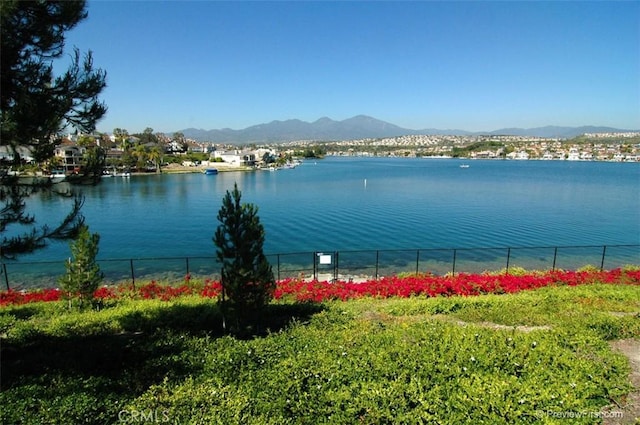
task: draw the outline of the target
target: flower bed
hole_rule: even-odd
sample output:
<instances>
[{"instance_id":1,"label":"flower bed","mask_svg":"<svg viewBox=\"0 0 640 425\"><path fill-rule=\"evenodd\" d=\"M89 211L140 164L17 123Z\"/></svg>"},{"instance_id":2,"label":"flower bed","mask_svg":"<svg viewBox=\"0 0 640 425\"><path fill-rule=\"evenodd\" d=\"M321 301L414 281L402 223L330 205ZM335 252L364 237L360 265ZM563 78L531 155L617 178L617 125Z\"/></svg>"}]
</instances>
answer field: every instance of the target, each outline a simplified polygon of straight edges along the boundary
<instances>
[{"instance_id":1,"label":"flower bed","mask_svg":"<svg viewBox=\"0 0 640 425\"><path fill-rule=\"evenodd\" d=\"M290 300L298 302L321 302L329 300L345 300L363 297L407 297L420 295L433 297L458 295L467 296L491 293L497 294L510 293L556 285L567 285L571 286L596 283L640 285L640 269L627 270L616 269L608 271L562 271L534 272L516 275L506 273L460 274L453 276L438 276L427 274L388 277L357 283L340 281L333 283L324 281L296 279L286 279L278 282L274 295L275 300ZM198 294L203 297L214 298L219 296L221 289L220 282L206 279L203 285L185 284L179 286L163 285L154 281L134 288L131 284L101 287L93 294L97 299L108 300L125 298L170 300L181 296ZM0 291L0 306L63 300L65 293L58 289L42 289L30 291Z\"/></svg>"},{"instance_id":2,"label":"flower bed","mask_svg":"<svg viewBox=\"0 0 640 425\"><path fill-rule=\"evenodd\" d=\"M279 281L274 295L276 299L291 298L297 301L307 301L320 302L332 299L345 300L367 296L384 298L393 297L407 297L420 295L433 297L459 295L467 296L491 293L511 293L553 285L567 285L571 286L595 283L640 285L640 271L615 269L610 271L556 271L532 273L522 275L500 274L458 274L454 276L438 276L426 274L402 277L387 277L377 280L371 280L361 283L338 282L332 283L313 281L308 282L297 279Z\"/></svg>"}]
</instances>

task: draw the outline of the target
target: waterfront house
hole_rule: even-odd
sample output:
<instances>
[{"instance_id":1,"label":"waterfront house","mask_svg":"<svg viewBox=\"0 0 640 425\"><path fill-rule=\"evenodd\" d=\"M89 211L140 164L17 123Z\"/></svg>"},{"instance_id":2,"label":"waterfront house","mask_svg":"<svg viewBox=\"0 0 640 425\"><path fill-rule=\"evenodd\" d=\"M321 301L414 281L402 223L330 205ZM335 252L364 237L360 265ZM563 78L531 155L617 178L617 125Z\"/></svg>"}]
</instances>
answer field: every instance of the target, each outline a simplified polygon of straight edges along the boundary
<instances>
[{"instance_id":1,"label":"waterfront house","mask_svg":"<svg viewBox=\"0 0 640 425\"><path fill-rule=\"evenodd\" d=\"M214 159L221 159L223 162L238 166L254 166L256 162L256 157L254 152L248 151L233 150L231 151L214 151Z\"/></svg>"},{"instance_id":2,"label":"waterfront house","mask_svg":"<svg viewBox=\"0 0 640 425\"><path fill-rule=\"evenodd\" d=\"M62 169L66 172L75 172L79 171L82 164L82 161L86 148L76 145L67 144L57 145L54 151L54 156L60 159Z\"/></svg>"},{"instance_id":3,"label":"waterfront house","mask_svg":"<svg viewBox=\"0 0 640 425\"><path fill-rule=\"evenodd\" d=\"M570 148L568 158L567 156L567 160L574 161L580 160L580 154L577 148Z\"/></svg>"}]
</instances>

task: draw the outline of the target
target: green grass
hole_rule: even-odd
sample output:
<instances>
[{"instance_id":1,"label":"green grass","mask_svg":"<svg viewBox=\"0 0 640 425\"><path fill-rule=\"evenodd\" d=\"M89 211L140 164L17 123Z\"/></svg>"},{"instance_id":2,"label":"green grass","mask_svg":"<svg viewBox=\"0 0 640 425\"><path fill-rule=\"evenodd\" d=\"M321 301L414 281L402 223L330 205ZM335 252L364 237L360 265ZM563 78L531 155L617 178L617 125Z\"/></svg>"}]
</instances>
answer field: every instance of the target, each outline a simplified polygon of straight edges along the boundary
<instances>
[{"instance_id":1,"label":"green grass","mask_svg":"<svg viewBox=\"0 0 640 425\"><path fill-rule=\"evenodd\" d=\"M169 301L118 301L98 312L67 312L64 303L43 303L0 308L1 361L0 423L48 424L164 422L168 423L277 424L426 423L457 424L566 423L567 419L555 418L537 412L598 412L602 406L621 401L630 389L628 360L610 350L608 339L640 338L640 286L586 285L575 287L546 288L514 294L443 298L370 299L312 304L272 304L260 335L243 341L222 335L220 312L213 301L192 296ZM594 418L584 417L570 423L593 423Z\"/></svg>"}]
</instances>

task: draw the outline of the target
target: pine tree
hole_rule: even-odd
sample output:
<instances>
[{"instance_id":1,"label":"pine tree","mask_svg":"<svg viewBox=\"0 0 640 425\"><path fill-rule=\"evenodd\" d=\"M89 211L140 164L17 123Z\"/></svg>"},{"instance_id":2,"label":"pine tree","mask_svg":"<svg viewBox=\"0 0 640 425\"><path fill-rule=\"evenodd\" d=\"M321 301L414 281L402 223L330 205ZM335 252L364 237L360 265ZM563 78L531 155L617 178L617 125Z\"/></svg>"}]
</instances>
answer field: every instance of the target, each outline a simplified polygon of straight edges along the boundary
<instances>
[{"instance_id":1,"label":"pine tree","mask_svg":"<svg viewBox=\"0 0 640 425\"><path fill-rule=\"evenodd\" d=\"M227 191L217 217L220 224L217 229L214 238L214 242L217 247L217 259L221 266L221 277L222 293L220 303L225 319L223 325L227 331L227 319L231 321L230 331L239 332L242 325L255 325L266 304L272 299L275 288L275 281L271 266L263 252L265 232L257 213L259 208L252 204L241 204L241 194L236 183L232 192Z\"/></svg>"},{"instance_id":2,"label":"pine tree","mask_svg":"<svg viewBox=\"0 0 640 425\"><path fill-rule=\"evenodd\" d=\"M83 225L80 230L77 239L70 244L72 256L65 264L66 270L66 274L58 280L62 288L66 292L69 299L69 307L71 307L72 299L78 298L80 302L80 306L84 306L89 302L93 300L94 293L98 288L104 277L96 261L100 237L98 233L90 234L88 226Z\"/></svg>"},{"instance_id":3,"label":"pine tree","mask_svg":"<svg viewBox=\"0 0 640 425\"><path fill-rule=\"evenodd\" d=\"M85 0L43 1L0 0L0 143L12 151L14 165L20 164L25 150L39 163L53 157L56 140L60 131L69 126L84 132L94 131L97 121L103 117L108 108L97 98L106 86L106 73L100 69L94 69L91 51L82 57L77 49L73 51L68 69L60 75L54 75L53 61L64 56L65 34L87 17ZM0 235L12 224L15 236L0 240L0 258L10 258L42 248L52 239L67 239L75 237L84 222L80 209L83 198L77 197L69 214L59 226L34 228L34 217L26 213L24 200L40 191L51 190L50 185L25 187L0 164L0 202L4 207L0 206ZM21 226L29 228L23 232L15 230Z\"/></svg>"}]
</instances>

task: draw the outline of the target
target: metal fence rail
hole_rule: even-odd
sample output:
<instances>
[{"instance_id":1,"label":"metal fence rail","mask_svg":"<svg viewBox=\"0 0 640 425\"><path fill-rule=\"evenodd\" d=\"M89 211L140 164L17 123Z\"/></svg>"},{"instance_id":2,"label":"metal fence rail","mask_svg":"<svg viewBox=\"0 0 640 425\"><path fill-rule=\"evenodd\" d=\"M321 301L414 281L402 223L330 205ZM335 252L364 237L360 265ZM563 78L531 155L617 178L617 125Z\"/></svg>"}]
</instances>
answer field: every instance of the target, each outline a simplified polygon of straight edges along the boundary
<instances>
[{"instance_id":1,"label":"metal fence rail","mask_svg":"<svg viewBox=\"0 0 640 425\"><path fill-rule=\"evenodd\" d=\"M612 269L629 265L640 265L640 244L634 245L566 246L459 248L439 248L404 250L317 251L309 252L267 254L277 280L294 277L302 277L323 280L335 280L372 279L404 273L430 273L438 275L503 270L508 271L517 267L532 270L577 269L589 265L602 269ZM220 279L220 266L214 257L173 257L155 258L101 259L97 261L104 275L106 284L127 281L135 284L139 280L171 282L182 282L187 275L200 278ZM65 274L64 261L54 262L16 262L1 263L0 278L7 290L16 289L55 287L59 277Z\"/></svg>"}]
</instances>

